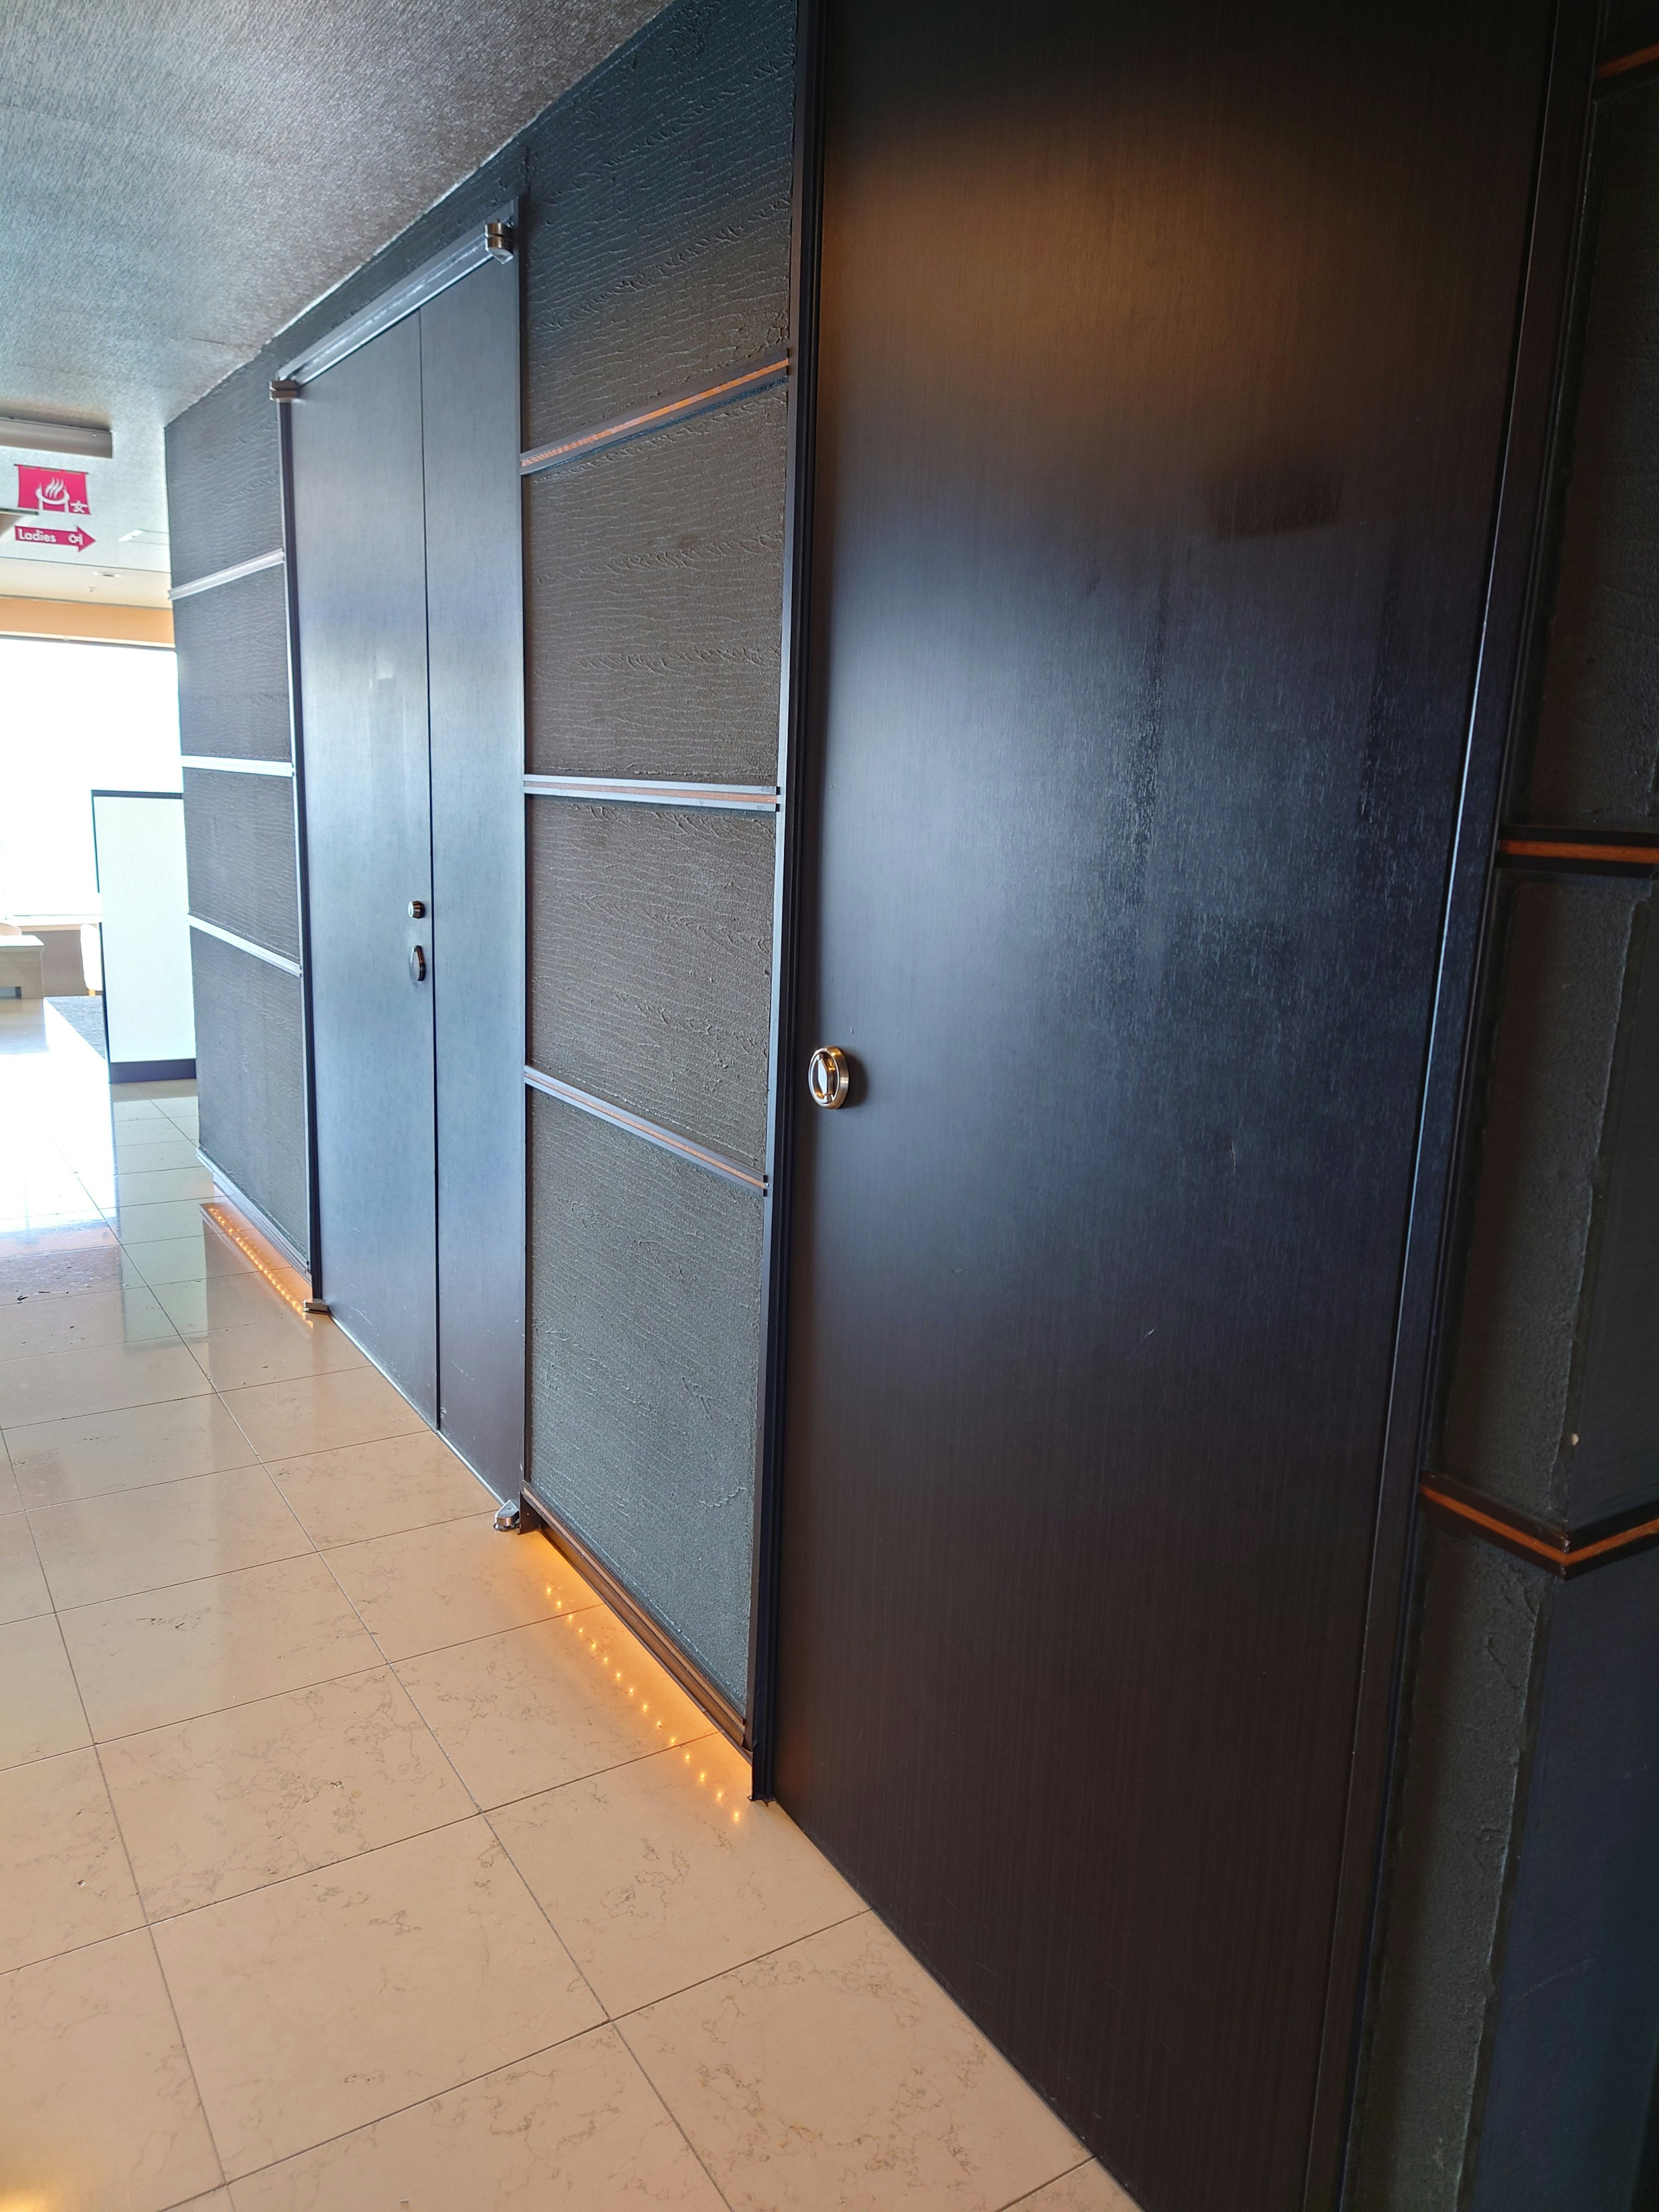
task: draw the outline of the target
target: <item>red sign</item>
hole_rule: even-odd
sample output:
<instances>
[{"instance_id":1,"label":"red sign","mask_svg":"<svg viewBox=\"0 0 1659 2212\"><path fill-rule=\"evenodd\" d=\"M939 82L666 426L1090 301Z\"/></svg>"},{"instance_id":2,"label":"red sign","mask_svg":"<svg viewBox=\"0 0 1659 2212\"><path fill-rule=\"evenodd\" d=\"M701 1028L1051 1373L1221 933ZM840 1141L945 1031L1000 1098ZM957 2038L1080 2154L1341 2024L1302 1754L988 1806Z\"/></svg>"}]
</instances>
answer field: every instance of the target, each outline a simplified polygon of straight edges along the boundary
<instances>
[{"instance_id":1,"label":"red sign","mask_svg":"<svg viewBox=\"0 0 1659 2212\"><path fill-rule=\"evenodd\" d=\"M17 507L46 514L90 515L86 472L19 464Z\"/></svg>"},{"instance_id":2,"label":"red sign","mask_svg":"<svg viewBox=\"0 0 1659 2212\"><path fill-rule=\"evenodd\" d=\"M22 543L64 545L78 550L86 550L96 542L90 534L77 526L68 528L33 526L18 523L11 532L15 540Z\"/></svg>"}]
</instances>

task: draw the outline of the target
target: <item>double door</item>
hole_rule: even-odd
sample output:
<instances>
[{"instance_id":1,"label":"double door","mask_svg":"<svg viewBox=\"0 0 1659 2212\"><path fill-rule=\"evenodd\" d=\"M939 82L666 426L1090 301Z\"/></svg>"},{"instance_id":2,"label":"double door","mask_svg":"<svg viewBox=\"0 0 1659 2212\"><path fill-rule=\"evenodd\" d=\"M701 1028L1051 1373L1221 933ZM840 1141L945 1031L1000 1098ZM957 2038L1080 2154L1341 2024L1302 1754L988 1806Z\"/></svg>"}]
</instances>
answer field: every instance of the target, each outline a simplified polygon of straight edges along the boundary
<instances>
[{"instance_id":1,"label":"double door","mask_svg":"<svg viewBox=\"0 0 1659 2212\"><path fill-rule=\"evenodd\" d=\"M292 532L301 681L317 1190L317 1250L323 1293L341 1325L500 1495L516 1495L522 1468L523 1284L522 624L519 562L517 271L514 263L490 259L303 380L291 402Z\"/></svg>"}]
</instances>

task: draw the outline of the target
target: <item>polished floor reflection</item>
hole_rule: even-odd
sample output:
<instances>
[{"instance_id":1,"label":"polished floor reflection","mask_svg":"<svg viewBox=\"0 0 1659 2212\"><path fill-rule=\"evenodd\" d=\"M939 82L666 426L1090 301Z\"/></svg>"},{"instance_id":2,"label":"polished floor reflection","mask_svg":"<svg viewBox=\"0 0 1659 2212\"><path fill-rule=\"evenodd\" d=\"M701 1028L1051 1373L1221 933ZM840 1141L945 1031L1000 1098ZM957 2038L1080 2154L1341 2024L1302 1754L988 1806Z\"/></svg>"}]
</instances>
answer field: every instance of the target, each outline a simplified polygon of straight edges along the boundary
<instances>
[{"instance_id":1,"label":"polished floor reflection","mask_svg":"<svg viewBox=\"0 0 1659 2212\"><path fill-rule=\"evenodd\" d=\"M330 1322L302 1319L200 1210L213 1185L197 1159L195 1103L185 1085L110 1094L98 1055L50 1007L0 1010L0 2206L38 2212L342 2212L653 2206L1133 2212L1113 2185L779 1810L749 1803L746 1765L544 1540L492 1532L492 1499Z\"/></svg>"}]
</instances>

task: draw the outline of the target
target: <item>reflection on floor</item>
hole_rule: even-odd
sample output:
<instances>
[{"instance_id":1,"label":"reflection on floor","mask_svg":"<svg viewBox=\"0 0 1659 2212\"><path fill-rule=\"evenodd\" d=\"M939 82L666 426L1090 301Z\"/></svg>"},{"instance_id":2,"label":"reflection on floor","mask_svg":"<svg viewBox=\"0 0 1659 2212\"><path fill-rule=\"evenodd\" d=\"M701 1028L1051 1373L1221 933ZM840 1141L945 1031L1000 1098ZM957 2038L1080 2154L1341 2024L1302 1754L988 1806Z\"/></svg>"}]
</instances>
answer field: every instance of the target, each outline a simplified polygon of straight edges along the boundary
<instances>
[{"instance_id":1,"label":"reflection on floor","mask_svg":"<svg viewBox=\"0 0 1659 2212\"><path fill-rule=\"evenodd\" d=\"M337 1329L298 1318L199 1212L208 1193L188 1085L109 1092L101 1061L68 1024L40 1007L0 1011L0 2206L40 2212L361 2212L658 2206L1124 2212L1127 2201L777 1809L749 1804L745 1765L542 1538L496 1536L481 1487Z\"/></svg>"}]
</instances>

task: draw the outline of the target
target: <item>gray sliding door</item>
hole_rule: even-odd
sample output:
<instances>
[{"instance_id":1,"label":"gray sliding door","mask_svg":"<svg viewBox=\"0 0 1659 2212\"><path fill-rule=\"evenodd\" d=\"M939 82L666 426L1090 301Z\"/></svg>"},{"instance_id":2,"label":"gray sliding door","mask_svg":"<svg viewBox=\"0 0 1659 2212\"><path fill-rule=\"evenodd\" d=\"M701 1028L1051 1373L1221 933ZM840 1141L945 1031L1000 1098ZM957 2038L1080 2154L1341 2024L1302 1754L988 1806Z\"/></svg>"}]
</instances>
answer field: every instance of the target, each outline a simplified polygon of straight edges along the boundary
<instances>
[{"instance_id":1,"label":"gray sliding door","mask_svg":"<svg viewBox=\"0 0 1659 2212\"><path fill-rule=\"evenodd\" d=\"M410 317L307 385L294 414L295 512L306 761L320 1253L325 1294L337 1317L430 1420L437 1415L436 1176L431 959L431 835L419 321Z\"/></svg>"},{"instance_id":2,"label":"gray sliding door","mask_svg":"<svg viewBox=\"0 0 1659 2212\"><path fill-rule=\"evenodd\" d=\"M514 264L489 258L387 326L295 366L291 437L311 945L320 1270L323 1292L340 1322L499 1492L517 1490L522 1456L523 1225L521 733L522 653L519 590L517 286Z\"/></svg>"}]
</instances>

